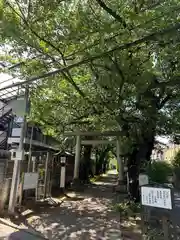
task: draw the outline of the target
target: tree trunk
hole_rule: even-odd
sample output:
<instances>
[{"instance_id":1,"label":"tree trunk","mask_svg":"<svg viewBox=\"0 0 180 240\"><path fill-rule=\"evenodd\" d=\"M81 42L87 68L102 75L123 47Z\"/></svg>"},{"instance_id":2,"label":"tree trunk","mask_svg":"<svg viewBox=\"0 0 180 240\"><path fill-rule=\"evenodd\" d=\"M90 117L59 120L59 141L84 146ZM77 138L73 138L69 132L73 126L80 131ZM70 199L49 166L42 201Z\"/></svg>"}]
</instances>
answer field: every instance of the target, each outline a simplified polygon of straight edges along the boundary
<instances>
[{"instance_id":1,"label":"tree trunk","mask_svg":"<svg viewBox=\"0 0 180 240\"><path fill-rule=\"evenodd\" d=\"M107 148L100 152L102 153L96 155L98 156L99 155L96 160L96 175L98 175L102 173L105 173L107 169L107 159L105 159L108 152L109 152L110 148L109 145Z\"/></svg>"},{"instance_id":2,"label":"tree trunk","mask_svg":"<svg viewBox=\"0 0 180 240\"><path fill-rule=\"evenodd\" d=\"M100 157L99 150L96 150L96 160L95 171L95 175L99 175L101 172L101 164L99 160L101 159L99 159Z\"/></svg>"},{"instance_id":3,"label":"tree trunk","mask_svg":"<svg viewBox=\"0 0 180 240\"><path fill-rule=\"evenodd\" d=\"M139 182L138 180L140 171L142 164L142 163L147 162L151 159L150 158L154 144L154 136L152 133L152 136L148 138L144 139L144 143L139 145L135 147L131 155L130 154L128 158L128 162L127 166L128 168L129 186L129 193L130 199L136 202L139 202L140 198L139 191Z\"/></svg>"},{"instance_id":4,"label":"tree trunk","mask_svg":"<svg viewBox=\"0 0 180 240\"><path fill-rule=\"evenodd\" d=\"M84 151L82 160L80 166L80 180L85 183L88 183L89 181L89 176L91 173L92 172L91 169L92 164L91 163L91 154L92 146L90 145L86 145L88 146L84 146Z\"/></svg>"},{"instance_id":5,"label":"tree trunk","mask_svg":"<svg viewBox=\"0 0 180 240\"><path fill-rule=\"evenodd\" d=\"M128 162L127 166L128 168L129 187L129 195L131 200L139 201L139 194L138 190L139 188L138 181L139 165L136 158L137 156L137 149L134 149L134 150L130 156L129 155Z\"/></svg>"}]
</instances>

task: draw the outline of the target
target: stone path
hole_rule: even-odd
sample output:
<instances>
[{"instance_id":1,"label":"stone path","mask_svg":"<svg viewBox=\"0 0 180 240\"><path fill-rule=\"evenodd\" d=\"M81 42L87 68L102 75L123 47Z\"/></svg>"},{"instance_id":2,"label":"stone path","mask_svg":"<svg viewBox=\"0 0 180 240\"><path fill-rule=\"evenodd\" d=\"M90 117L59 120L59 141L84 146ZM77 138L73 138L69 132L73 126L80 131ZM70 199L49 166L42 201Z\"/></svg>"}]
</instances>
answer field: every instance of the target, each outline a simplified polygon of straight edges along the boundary
<instances>
[{"instance_id":1,"label":"stone path","mask_svg":"<svg viewBox=\"0 0 180 240\"><path fill-rule=\"evenodd\" d=\"M37 231L41 233L46 239L53 240L114 240L129 239L127 238L121 237L120 225L119 218L119 214L112 210L112 203L115 199L113 191L113 187L116 183L116 174L113 172L108 172L110 173L99 181L87 187L82 195L83 200L74 201L70 199L62 203L60 207L58 207L51 211L46 210L38 214L29 220L29 224ZM0 238L0 240L4 239L19 240L25 239L29 240L36 239L38 240L43 238L39 238L32 235L27 236L23 236L23 231L19 231L19 237L17 232L12 234L7 238ZM134 238L131 239L135 240Z\"/></svg>"}]
</instances>

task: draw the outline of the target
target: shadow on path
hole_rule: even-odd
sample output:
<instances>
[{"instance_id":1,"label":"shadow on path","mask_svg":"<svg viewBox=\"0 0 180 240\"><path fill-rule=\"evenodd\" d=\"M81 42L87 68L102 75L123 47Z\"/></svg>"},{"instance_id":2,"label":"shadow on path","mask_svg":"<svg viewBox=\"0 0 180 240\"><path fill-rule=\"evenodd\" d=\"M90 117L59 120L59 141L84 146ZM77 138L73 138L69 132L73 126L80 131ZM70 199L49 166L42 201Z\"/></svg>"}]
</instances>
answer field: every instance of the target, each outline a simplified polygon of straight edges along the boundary
<instances>
[{"instance_id":1,"label":"shadow on path","mask_svg":"<svg viewBox=\"0 0 180 240\"><path fill-rule=\"evenodd\" d=\"M86 186L85 190L82 194L85 200L79 201L66 201L58 208L53 213L49 214L48 213L40 214L39 218L32 222L32 226L36 229L41 232L47 237L54 240L58 239L65 240L71 239L82 240L93 240L98 239L111 240L122 239L121 235L119 218L119 214L113 211L112 210L111 205L114 198L113 187L116 183L118 177L114 174L108 174L107 176L103 176L96 182L92 184Z\"/></svg>"},{"instance_id":2,"label":"shadow on path","mask_svg":"<svg viewBox=\"0 0 180 240\"><path fill-rule=\"evenodd\" d=\"M35 230L31 227L29 229L26 225L25 228L23 226L19 227L16 226L16 225L9 223L7 222L9 221L0 221L0 240L21 240L25 239L30 240L34 239L35 240L45 240L44 236L40 233Z\"/></svg>"},{"instance_id":3,"label":"shadow on path","mask_svg":"<svg viewBox=\"0 0 180 240\"><path fill-rule=\"evenodd\" d=\"M111 172L109 174L101 177L95 183L85 186L85 189L81 196L84 200L71 201L73 200L69 199L63 202L60 206L50 210L45 207L41 211L37 211L35 216L26 220L28 228L30 226L50 240L52 239L54 240L58 239L65 240L71 239L78 240L122 240L120 239L127 240L129 239L134 240L140 240L134 236L130 238L121 237L120 225L119 218L119 213L114 212L112 209L112 203L115 202L115 195L113 192L113 187L116 183L117 179L117 175ZM21 238L24 233L18 232L20 233L14 233L14 237L8 239L39 239L31 236ZM20 235L18 238L18 234Z\"/></svg>"}]
</instances>

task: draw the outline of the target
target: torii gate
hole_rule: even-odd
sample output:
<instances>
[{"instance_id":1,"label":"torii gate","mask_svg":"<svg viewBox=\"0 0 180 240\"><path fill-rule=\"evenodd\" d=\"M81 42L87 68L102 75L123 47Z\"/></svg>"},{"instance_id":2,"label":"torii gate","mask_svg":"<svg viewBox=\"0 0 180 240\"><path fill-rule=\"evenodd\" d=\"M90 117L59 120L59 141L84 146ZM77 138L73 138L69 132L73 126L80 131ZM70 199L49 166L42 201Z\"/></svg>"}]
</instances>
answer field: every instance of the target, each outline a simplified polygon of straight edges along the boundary
<instances>
[{"instance_id":1,"label":"torii gate","mask_svg":"<svg viewBox=\"0 0 180 240\"><path fill-rule=\"evenodd\" d=\"M85 132L78 131L74 132L67 132L63 135L67 137L74 136L76 136L76 141L75 156L74 175L74 180L78 179L79 177L80 156L81 150L81 144L86 145L95 145L102 144L115 143L116 145L116 151L118 167L119 167L118 178L119 182L122 182L123 180L123 165L122 161L120 157L120 140L119 135L120 137L120 133L119 131L115 131L97 132ZM116 141L106 140L81 140L82 135L83 136L102 136L109 137L113 136L116 137Z\"/></svg>"}]
</instances>

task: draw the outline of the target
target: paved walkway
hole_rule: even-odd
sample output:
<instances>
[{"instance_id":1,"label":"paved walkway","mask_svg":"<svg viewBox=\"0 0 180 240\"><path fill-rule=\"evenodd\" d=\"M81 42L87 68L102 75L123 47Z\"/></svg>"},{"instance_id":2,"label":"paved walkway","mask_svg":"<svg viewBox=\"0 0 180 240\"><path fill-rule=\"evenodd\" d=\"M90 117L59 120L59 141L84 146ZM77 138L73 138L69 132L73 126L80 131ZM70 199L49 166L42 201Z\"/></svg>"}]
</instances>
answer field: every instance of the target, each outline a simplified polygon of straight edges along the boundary
<instances>
[{"instance_id":1,"label":"paved walkway","mask_svg":"<svg viewBox=\"0 0 180 240\"><path fill-rule=\"evenodd\" d=\"M82 200L74 201L69 199L63 202L60 207L58 207L51 211L44 211L29 219L29 223L36 231L41 232L43 236L50 240L60 240L114 240L129 239L127 238L122 238L120 229L119 214L114 212L112 209L112 203L115 199L113 191L112 192L113 187L116 183L116 176L113 172L109 172L109 174L85 189L84 193L80 195L84 198ZM20 232L13 233L7 238L0 238L0 240L5 239L13 240L24 239L30 240L35 239L41 239L30 234L23 237L23 231L18 231ZM1 233L1 227L0 230Z\"/></svg>"}]
</instances>

